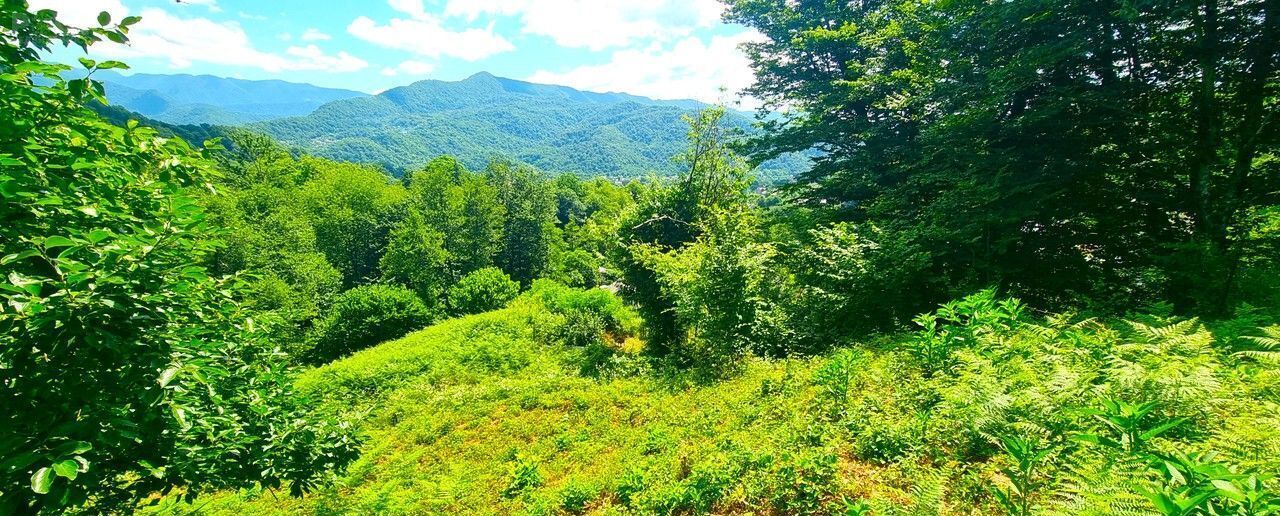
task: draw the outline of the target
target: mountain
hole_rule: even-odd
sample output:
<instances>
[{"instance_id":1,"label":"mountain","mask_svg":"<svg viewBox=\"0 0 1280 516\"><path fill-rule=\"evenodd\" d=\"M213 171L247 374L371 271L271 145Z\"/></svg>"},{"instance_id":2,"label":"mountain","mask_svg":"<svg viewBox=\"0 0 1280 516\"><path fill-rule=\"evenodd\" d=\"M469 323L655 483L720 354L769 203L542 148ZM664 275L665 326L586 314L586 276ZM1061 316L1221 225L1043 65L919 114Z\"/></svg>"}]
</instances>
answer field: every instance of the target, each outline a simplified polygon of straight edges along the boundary
<instances>
[{"instance_id":1,"label":"mountain","mask_svg":"<svg viewBox=\"0 0 1280 516\"><path fill-rule=\"evenodd\" d=\"M236 125L282 117L306 115L322 105L337 100L367 97L365 93L349 90L317 87L312 85L274 80L247 80L201 75L134 74L126 75L108 71L98 71L93 76L105 85L108 97L114 104L147 117L173 124L203 124Z\"/></svg>"},{"instance_id":2,"label":"mountain","mask_svg":"<svg viewBox=\"0 0 1280 516\"><path fill-rule=\"evenodd\" d=\"M308 115L270 120L249 125L312 154L339 160L380 163L397 172L422 164L443 153L456 156L471 168L482 168L492 157L507 156L549 171L632 178L651 172L669 176L681 168L670 159L685 147L686 126L680 117L706 105L690 100L656 100L628 94L586 92L567 87L531 83L480 73L458 82L427 80L388 90L375 96L338 100L321 106ZM790 177L808 164L802 156L787 156L763 165L756 173L763 181ZM725 125L746 131L751 130L751 117L738 112L726 113Z\"/></svg>"}]
</instances>

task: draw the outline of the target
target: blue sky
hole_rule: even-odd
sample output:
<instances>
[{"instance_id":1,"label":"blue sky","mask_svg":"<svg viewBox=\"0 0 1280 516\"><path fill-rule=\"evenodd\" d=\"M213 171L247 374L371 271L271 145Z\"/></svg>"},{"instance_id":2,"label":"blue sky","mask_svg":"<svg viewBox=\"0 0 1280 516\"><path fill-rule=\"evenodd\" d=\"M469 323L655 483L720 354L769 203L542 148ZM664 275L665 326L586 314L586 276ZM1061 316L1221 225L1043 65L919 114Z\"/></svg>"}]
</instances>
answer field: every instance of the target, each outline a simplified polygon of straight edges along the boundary
<instances>
[{"instance_id":1,"label":"blue sky","mask_svg":"<svg viewBox=\"0 0 1280 516\"><path fill-rule=\"evenodd\" d=\"M733 103L736 92L751 82L751 72L738 44L759 36L755 32L719 21L722 8L717 0L376 0L354 1L271 0L29 0L33 8L52 8L73 24L91 24L99 11L108 10L116 20L130 14L144 18L133 30L129 47L105 44L92 48L92 57L124 59L135 72L208 74L249 79L279 79L374 92L424 79L458 80L477 72L598 91L621 91L658 98L690 98ZM60 50L54 58L72 63L79 51Z\"/></svg>"}]
</instances>

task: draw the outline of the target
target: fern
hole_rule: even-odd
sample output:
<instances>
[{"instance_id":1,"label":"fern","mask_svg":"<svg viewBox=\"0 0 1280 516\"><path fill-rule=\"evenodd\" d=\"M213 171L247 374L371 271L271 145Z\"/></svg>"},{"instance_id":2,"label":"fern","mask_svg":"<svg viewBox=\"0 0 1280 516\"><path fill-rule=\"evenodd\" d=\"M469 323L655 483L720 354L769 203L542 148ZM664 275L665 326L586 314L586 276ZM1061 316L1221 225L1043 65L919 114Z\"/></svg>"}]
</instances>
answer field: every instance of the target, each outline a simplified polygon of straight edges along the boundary
<instances>
[{"instance_id":1,"label":"fern","mask_svg":"<svg viewBox=\"0 0 1280 516\"><path fill-rule=\"evenodd\" d=\"M1095 453L1078 453L1069 457L1060 474L1061 480L1060 487L1047 512L1080 515L1143 515L1156 514L1154 507L1146 497L1140 494L1144 488L1152 489L1157 486L1147 475L1146 468L1135 459L1124 457L1113 462L1104 455Z\"/></svg>"},{"instance_id":2,"label":"fern","mask_svg":"<svg viewBox=\"0 0 1280 516\"><path fill-rule=\"evenodd\" d=\"M1263 336L1245 336L1241 338L1254 344L1254 348L1236 352L1233 356L1249 358L1259 362L1274 365L1280 364L1280 325L1259 329L1263 332Z\"/></svg>"}]
</instances>

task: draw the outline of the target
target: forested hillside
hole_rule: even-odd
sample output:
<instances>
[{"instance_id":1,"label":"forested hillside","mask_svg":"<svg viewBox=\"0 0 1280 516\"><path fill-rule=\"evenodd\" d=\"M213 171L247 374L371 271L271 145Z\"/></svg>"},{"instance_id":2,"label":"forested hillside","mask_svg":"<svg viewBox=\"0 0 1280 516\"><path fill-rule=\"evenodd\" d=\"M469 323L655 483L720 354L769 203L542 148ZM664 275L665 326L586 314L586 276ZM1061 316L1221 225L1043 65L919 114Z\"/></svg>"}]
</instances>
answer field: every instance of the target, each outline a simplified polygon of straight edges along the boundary
<instances>
[{"instance_id":1,"label":"forested hillside","mask_svg":"<svg viewBox=\"0 0 1280 516\"><path fill-rule=\"evenodd\" d=\"M100 14L94 27L72 27L22 1L0 3L0 425L0 514L1082 514L1263 515L1280 513L1280 5L1272 0L1202 0L1164 4L946 1L826 2L730 0L723 16L764 36L747 45L763 122L749 134L733 112L477 76L459 83L430 82L327 104L311 115L237 129L157 123L114 106L96 74L128 65L84 58L78 72L43 60L52 48L126 41L143 19ZM813 166L777 188L758 189L752 163L788 154ZM611 144L648 150L625 155L670 177L581 177L626 161L603 151ZM457 134L489 134L500 145L550 140L539 152L502 157ZM363 144L320 122L325 120L379 133Z\"/></svg>"},{"instance_id":2,"label":"forested hillside","mask_svg":"<svg viewBox=\"0 0 1280 516\"><path fill-rule=\"evenodd\" d=\"M535 84L481 73L459 82L428 80L389 90L376 96L329 103L307 116L267 121L251 126L290 145L329 159L383 164L396 172L407 170L441 154L455 155L468 167L479 168L495 157L508 157L542 169L621 178L640 178L651 172L668 177L681 168L669 159L681 149L684 139L680 118L701 106L694 101L660 101L626 94L584 92L565 87ZM771 182L792 176L808 167L804 156L789 154L763 164L755 172L763 182ZM751 117L732 112L725 117L727 126L746 131L751 129Z\"/></svg>"},{"instance_id":3,"label":"forested hillside","mask_svg":"<svg viewBox=\"0 0 1280 516\"><path fill-rule=\"evenodd\" d=\"M238 125L275 118L306 115L325 103L343 99L366 97L364 93L275 80L271 81L255 81L208 76L184 75L134 74L126 75L107 70L94 75L104 85L108 96L113 103L140 114L166 123L182 125Z\"/></svg>"}]
</instances>

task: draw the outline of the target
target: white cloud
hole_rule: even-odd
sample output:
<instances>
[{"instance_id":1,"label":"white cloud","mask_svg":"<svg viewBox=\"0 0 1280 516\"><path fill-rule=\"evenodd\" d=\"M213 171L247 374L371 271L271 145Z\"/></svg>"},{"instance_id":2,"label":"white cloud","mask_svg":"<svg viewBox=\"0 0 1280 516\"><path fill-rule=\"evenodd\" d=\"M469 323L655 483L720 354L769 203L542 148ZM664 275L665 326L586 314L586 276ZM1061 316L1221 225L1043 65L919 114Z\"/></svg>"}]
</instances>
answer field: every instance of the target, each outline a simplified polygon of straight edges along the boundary
<instances>
[{"instance_id":1,"label":"white cloud","mask_svg":"<svg viewBox=\"0 0 1280 516\"><path fill-rule=\"evenodd\" d=\"M498 53L513 50L514 46L503 37L494 33L492 23L485 30L473 28L461 30L452 30L445 27L440 19L425 12L421 0L389 0L390 7L404 14L409 18L393 18L383 26L365 16L357 17L347 28L348 32L358 38L383 47L407 51L420 55L435 58L447 56L473 61Z\"/></svg>"},{"instance_id":2,"label":"white cloud","mask_svg":"<svg viewBox=\"0 0 1280 516\"><path fill-rule=\"evenodd\" d=\"M413 60L407 60L400 63L395 67L385 67L379 72L385 76L396 76L402 74L414 76L419 76L431 73L435 68L434 64Z\"/></svg>"},{"instance_id":3,"label":"white cloud","mask_svg":"<svg viewBox=\"0 0 1280 516\"><path fill-rule=\"evenodd\" d=\"M707 43L696 37L685 38L668 47L656 44L644 49L631 49L615 51L608 63L582 66L564 72L538 71L525 79L532 82L558 84L591 91L619 91L662 99L681 99L690 98L711 103L732 103L739 100L738 94L754 80L749 61L739 47L740 43L761 39L759 32L747 31L735 35L712 37ZM757 102L745 97L740 105L744 108L754 108Z\"/></svg>"},{"instance_id":4,"label":"white cloud","mask_svg":"<svg viewBox=\"0 0 1280 516\"><path fill-rule=\"evenodd\" d=\"M331 40L332 36L317 29L313 28L308 28L301 34L300 39L303 41L322 41Z\"/></svg>"},{"instance_id":5,"label":"white cloud","mask_svg":"<svg viewBox=\"0 0 1280 516\"><path fill-rule=\"evenodd\" d=\"M59 0L29 0L29 10L34 11L49 9L56 11L60 21L69 25L83 28L98 27L97 17L100 12L107 11L111 16L112 23L117 23L129 14L129 10L118 0L79 0L75 1Z\"/></svg>"},{"instance_id":6,"label":"white cloud","mask_svg":"<svg viewBox=\"0 0 1280 516\"><path fill-rule=\"evenodd\" d=\"M186 68L197 62L259 68L271 72L309 70L336 72L351 72L367 67L368 63L343 51L333 55L326 54L315 45L289 47L283 55L260 51L253 47L247 35L237 21L217 22L204 18L184 18L173 15L163 9L149 8L141 12L142 21L133 27L129 36L130 42L127 46L107 43L96 45L92 48L92 53L119 58L166 58L172 68Z\"/></svg>"},{"instance_id":7,"label":"white cloud","mask_svg":"<svg viewBox=\"0 0 1280 516\"><path fill-rule=\"evenodd\" d=\"M295 58L293 62L284 69L293 70L318 70L341 73L358 71L367 67L369 63L342 50L335 55L327 55L317 46L313 44L303 47L293 46L286 49L286 54Z\"/></svg>"},{"instance_id":8,"label":"white cloud","mask_svg":"<svg viewBox=\"0 0 1280 516\"><path fill-rule=\"evenodd\" d=\"M242 11L238 12L238 16L243 19L261 21L267 20L267 17L264 15L258 15L252 14Z\"/></svg>"},{"instance_id":9,"label":"white cloud","mask_svg":"<svg viewBox=\"0 0 1280 516\"><path fill-rule=\"evenodd\" d=\"M667 41L690 35L696 29L714 26L719 21L723 8L720 0L447 0L445 15L461 17L471 21L482 15L503 16L519 16L525 33L550 37L559 45L567 47L584 47L592 50L628 46L637 41L653 39ZM393 0L397 3L411 3L420 4L419 0Z\"/></svg>"}]
</instances>

